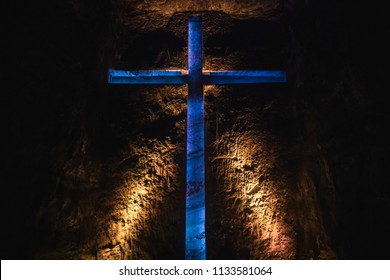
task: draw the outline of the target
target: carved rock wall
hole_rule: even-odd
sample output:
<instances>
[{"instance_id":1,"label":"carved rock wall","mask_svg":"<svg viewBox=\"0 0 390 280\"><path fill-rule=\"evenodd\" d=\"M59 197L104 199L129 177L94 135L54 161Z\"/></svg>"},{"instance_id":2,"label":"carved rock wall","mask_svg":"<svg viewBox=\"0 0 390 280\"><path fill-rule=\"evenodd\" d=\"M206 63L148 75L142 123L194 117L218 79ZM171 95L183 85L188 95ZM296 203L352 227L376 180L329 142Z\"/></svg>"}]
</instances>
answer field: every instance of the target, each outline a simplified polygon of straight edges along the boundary
<instances>
[{"instance_id":1,"label":"carved rock wall","mask_svg":"<svg viewBox=\"0 0 390 280\"><path fill-rule=\"evenodd\" d=\"M5 133L7 142L2 172L7 192L1 195L5 229L2 259L182 259L184 254L185 140L186 87L162 86L107 86L106 79L107 68L139 69L167 67L186 68L187 15L194 10L203 15L205 68L210 70L233 69L287 69L288 85L205 86L207 191L207 229L208 259L295 259L388 258L390 225L386 214L390 209L386 159L388 154L386 130L389 117L385 97L388 41L380 30L386 21L379 8L340 1L202 1L201 5L179 1L68 1L42 3L8 3L7 25L11 31L5 41L11 64L9 89L4 96L6 120ZM377 17L361 22L361 14Z\"/></svg>"}]
</instances>

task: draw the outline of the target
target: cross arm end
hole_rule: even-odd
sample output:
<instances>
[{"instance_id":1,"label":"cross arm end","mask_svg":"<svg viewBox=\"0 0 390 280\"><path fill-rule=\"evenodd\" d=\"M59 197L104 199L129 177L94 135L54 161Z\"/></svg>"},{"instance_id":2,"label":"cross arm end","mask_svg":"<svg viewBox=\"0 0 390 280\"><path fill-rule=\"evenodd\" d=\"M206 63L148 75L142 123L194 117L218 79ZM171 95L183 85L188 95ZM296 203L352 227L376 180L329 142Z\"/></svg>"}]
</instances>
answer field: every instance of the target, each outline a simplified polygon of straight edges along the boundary
<instances>
[{"instance_id":1,"label":"cross arm end","mask_svg":"<svg viewBox=\"0 0 390 280\"><path fill-rule=\"evenodd\" d=\"M183 84L187 83L187 79L188 75L187 71L181 70L145 70L127 71L123 70L109 69L108 72L108 83L113 84Z\"/></svg>"}]
</instances>

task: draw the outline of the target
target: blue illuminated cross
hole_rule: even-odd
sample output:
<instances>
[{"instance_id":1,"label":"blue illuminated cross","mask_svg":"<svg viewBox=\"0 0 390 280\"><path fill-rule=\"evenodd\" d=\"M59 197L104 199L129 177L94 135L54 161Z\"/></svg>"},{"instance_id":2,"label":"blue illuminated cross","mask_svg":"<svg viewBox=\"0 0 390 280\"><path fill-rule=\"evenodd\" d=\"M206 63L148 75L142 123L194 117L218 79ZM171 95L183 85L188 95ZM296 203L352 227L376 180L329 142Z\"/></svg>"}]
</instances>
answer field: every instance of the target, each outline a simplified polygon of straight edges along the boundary
<instances>
[{"instance_id":1,"label":"blue illuminated cross","mask_svg":"<svg viewBox=\"0 0 390 280\"><path fill-rule=\"evenodd\" d=\"M286 75L284 71L265 71L261 70L247 71L203 71L203 61L202 24L200 16L191 16L189 20L188 43L188 71L180 70L161 70L127 71L110 69L108 73L108 82L114 84L188 84L187 117L187 144L186 151L187 155L186 176L186 220L185 259L206 259L205 209L205 165L204 152L205 148L204 131L204 108L203 85L235 84L258 83L275 83L286 82Z\"/></svg>"}]
</instances>

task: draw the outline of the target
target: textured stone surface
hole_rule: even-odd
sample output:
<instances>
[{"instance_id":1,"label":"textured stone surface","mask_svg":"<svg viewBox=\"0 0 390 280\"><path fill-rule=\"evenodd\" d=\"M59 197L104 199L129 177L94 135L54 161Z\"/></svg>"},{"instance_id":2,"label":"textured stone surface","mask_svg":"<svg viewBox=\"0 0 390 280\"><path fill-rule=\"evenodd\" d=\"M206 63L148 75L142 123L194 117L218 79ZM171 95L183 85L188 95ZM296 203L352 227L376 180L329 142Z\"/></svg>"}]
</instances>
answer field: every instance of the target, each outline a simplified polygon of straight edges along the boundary
<instances>
[{"instance_id":1,"label":"textured stone surface","mask_svg":"<svg viewBox=\"0 0 390 280\"><path fill-rule=\"evenodd\" d=\"M166 67L187 68L187 18L190 10L198 10L204 16L205 70L287 68L288 87L258 86L205 86L206 138L206 188L208 257L216 259L279 259L388 258L390 225L387 214L390 210L387 158L389 154L387 128L390 119L386 99L387 92L386 76L388 40L383 31L387 18L381 12L381 7L336 1L206 1L197 6L178 5L179 1L85 1L7 3L7 28L12 31L4 40L10 64L9 89L5 91L5 156L2 163L3 181L2 207L5 227L2 259L18 258L75 259L180 259L184 257L185 156L186 86L138 86L108 87L106 81L107 68L114 67L124 69L146 69Z\"/></svg>"}]
</instances>

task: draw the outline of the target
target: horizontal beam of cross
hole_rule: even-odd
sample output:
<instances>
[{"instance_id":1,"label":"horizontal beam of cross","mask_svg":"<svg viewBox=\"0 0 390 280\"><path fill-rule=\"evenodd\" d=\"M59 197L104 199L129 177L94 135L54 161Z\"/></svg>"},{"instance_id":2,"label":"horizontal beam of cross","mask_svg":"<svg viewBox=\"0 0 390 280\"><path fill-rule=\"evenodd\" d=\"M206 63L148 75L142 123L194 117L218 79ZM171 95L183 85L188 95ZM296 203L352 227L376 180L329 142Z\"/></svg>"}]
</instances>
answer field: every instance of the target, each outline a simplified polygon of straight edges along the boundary
<instances>
[{"instance_id":1,"label":"horizontal beam of cross","mask_svg":"<svg viewBox=\"0 0 390 280\"><path fill-rule=\"evenodd\" d=\"M172 84L179 85L188 83L188 71L182 70L151 70L129 71L110 69L108 73L108 82L114 84ZM202 84L209 85L238 84L263 83L275 83L286 82L286 75L284 71L260 70L241 70L237 71L202 71Z\"/></svg>"}]
</instances>

